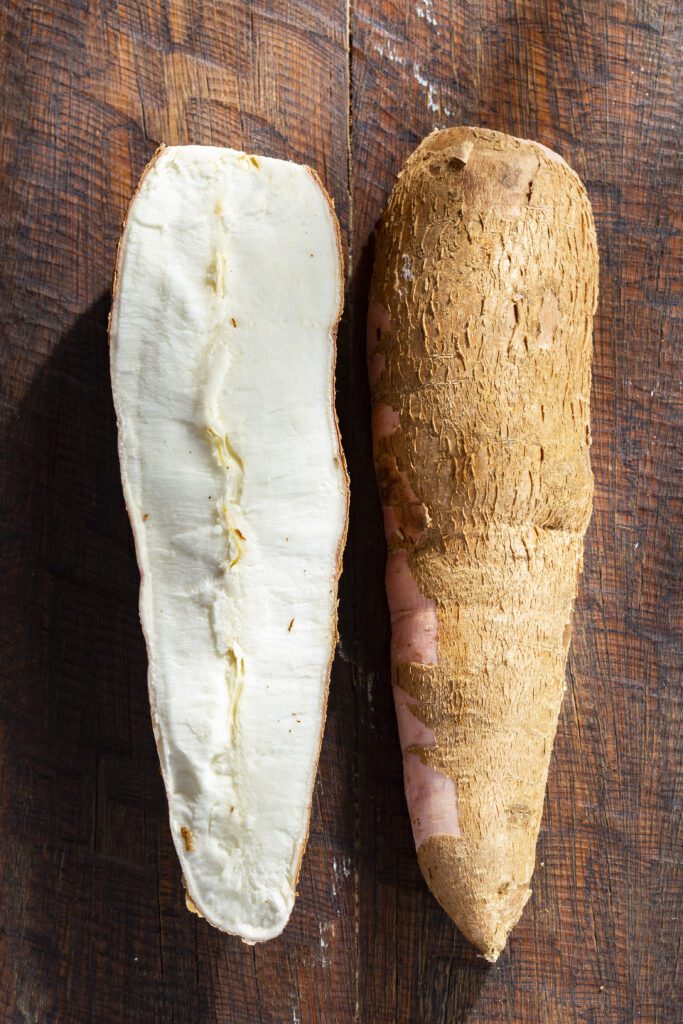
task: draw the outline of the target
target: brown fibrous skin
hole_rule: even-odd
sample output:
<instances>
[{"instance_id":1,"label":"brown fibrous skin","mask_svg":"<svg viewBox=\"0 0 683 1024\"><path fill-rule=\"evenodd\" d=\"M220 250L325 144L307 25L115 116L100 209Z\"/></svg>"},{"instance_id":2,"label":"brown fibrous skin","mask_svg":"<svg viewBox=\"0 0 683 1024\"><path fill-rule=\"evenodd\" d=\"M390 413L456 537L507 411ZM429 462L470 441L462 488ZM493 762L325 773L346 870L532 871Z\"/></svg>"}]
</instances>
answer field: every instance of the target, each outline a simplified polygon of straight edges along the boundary
<instances>
[{"instance_id":1,"label":"brown fibrous skin","mask_svg":"<svg viewBox=\"0 0 683 1024\"><path fill-rule=\"evenodd\" d=\"M393 682L411 695L414 716L434 732L435 746L409 748L427 765L455 782L460 835L430 835L418 848L419 863L430 889L460 929L492 961L498 957L529 896L549 763L563 693L573 605L583 554L583 537L591 515L593 483L589 457L592 320L597 301L598 253L590 205L580 178L556 155L540 145L484 129L456 128L433 133L410 156L393 191L378 231L371 301L376 311L368 345L374 401L397 412L399 424L389 436L375 437L375 460L383 505L391 507L400 526L389 538L389 548L403 547L421 594L434 601L438 620L438 664L393 661Z\"/></svg>"}]
</instances>

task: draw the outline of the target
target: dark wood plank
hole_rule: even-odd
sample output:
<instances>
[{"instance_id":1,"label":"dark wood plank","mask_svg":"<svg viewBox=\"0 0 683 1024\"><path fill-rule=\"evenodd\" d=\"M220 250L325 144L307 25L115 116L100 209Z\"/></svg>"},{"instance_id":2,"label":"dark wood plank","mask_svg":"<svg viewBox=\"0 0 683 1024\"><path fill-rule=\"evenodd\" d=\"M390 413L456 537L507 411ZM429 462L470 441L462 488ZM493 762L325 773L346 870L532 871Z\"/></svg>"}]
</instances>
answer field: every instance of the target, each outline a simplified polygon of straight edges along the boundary
<instances>
[{"instance_id":1,"label":"dark wood plank","mask_svg":"<svg viewBox=\"0 0 683 1024\"><path fill-rule=\"evenodd\" d=\"M3 589L0 777L2 845L0 864L0 1020L66 1024L348 1021L354 1014L353 798L354 698L347 666L336 665L309 843L293 918L283 938L255 949L220 934L185 911L146 704L146 655L137 618L138 575L119 482L106 341L109 290L120 223L137 178L159 141L224 144L310 163L319 171L335 199L347 239L347 16L342 0L313 5L296 0L279 3L110 2L10 2L2 5L0 204L4 240L1 276L2 374L1 494Z\"/></svg>"},{"instance_id":2,"label":"dark wood plank","mask_svg":"<svg viewBox=\"0 0 683 1024\"><path fill-rule=\"evenodd\" d=\"M0 722L0 1020L41 1024L264 1022L399 1024L674 1021L676 1014L679 884L676 873L681 785L675 750L680 728L680 389L680 298L675 271L680 254L680 25L673 2L541 4L530 0L414 0L287 2L72 2L8 0L1 11L0 202L4 242L0 272L0 531L2 551ZM347 317L340 336L339 409L352 478L352 517L341 592L340 639L309 844L292 921L282 938L252 951L188 915L183 906L146 704L146 660L137 618L137 571L118 478L106 345L108 290L120 220L143 164L160 141L228 144L310 162L334 194L352 259ZM560 149L585 179L594 204L603 260L593 399L597 489L563 715L554 756L533 901L499 966L488 968L461 939L427 893L418 872L403 801L400 760L388 683L388 633L383 587L383 545L370 454L363 336L372 228L403 158L429 129L448 123L478 123L534 137Z\"/></svg>"},{"instance_id":3,"label":"dark wood plank","mask_svg":"<svg viewBox=\"0 0 683 1024\"><path fill-rule=\"evenodd\" d=\"M677 1018L680 886L680 839L681 613L681 360L680 222L681 20L675 3L634 2L606 5L597 0L550 5L526 0L410 0L355 0L352 19L352 252L353 392L364 392L363 333L373 228L402 162L422 137L438 125L477 124L540 140L560 151L583 177L593 202L602 256L601 297L596 326L593 398L594 465L597 488L568 673L568 689L553 761L538 856L534 896L498 965L488 968L457 935L421 882L403 804L400 763L387 677L386 625L376 551L380 527L369 462L367 415L348 430L357 516L350 537L346 585L357 601L346 609L358 696L360 821L359 852L360 1020L523 1024L672 1021Z\"/></svg>"}]
</instances>

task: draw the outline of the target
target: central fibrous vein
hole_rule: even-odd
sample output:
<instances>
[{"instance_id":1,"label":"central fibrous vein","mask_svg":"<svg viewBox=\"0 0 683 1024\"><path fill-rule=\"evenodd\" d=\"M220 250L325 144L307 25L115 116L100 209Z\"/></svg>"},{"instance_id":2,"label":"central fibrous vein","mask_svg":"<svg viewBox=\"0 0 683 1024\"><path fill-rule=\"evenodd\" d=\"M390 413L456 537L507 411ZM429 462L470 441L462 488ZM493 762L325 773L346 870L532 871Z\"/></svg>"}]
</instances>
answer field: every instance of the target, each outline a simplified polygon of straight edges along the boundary
<instances>
[{"instance_id":1,"label":"central fibrous vein","mask_svg":"<svg viewBox=\"0 0 683 1024\"><path fill-rule=\"evenodd\" d=\"M204 398L205 433L214 458L223 473L223 489L215 504L217 521L224 538L224 556L219 567L223 578L214 595L209 613L218 653L226 661L225 674L229 700L228 713L228 730L230 746L234 748L237 738L238 712L240 699L244 685L245 664L244 655L236 638L228 633L229 604L227 608L225 598L234 597L239 587L240 562L247 539L239 524L244 475L244 464L230 441L228 432L219 412L219 403L230 362L229 334L237 330L237 321L228 315L226 296L226 277L227 257L224 250L218 249L207 273L207 282L214 294L213 299L214 311L212 337L206 355L206 388Z\"/></svg>"}]
</instances>

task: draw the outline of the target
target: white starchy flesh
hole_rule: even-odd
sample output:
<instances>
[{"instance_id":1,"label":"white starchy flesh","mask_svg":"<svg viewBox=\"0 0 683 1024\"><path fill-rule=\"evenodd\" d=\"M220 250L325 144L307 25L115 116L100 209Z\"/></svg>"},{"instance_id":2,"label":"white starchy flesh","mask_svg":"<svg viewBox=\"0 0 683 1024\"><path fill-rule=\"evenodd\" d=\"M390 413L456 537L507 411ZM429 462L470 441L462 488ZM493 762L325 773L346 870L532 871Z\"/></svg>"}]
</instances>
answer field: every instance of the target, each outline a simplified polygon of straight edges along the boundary
<instances>
[{"instance_id":1,"label":"white starchy flesh","mask_svg":"<svg viewBox=\"0 0 683 1024\"><path fill-rule=\"evenodd\" d=\"M341 304L341 258L337 223L329 199L314 174L303 166L210 147L161 148L146 171L130 207L120 247L111 324L112 381L118 421L122 478L141 571L140 613L148 650L152 717L169 803L171 829L191 900L212 924L252 942L279 935L290 916L306 837L336 631L337 586L347 513L347 481L333 404L335 335Z\"/></svg>"}]
</instances>

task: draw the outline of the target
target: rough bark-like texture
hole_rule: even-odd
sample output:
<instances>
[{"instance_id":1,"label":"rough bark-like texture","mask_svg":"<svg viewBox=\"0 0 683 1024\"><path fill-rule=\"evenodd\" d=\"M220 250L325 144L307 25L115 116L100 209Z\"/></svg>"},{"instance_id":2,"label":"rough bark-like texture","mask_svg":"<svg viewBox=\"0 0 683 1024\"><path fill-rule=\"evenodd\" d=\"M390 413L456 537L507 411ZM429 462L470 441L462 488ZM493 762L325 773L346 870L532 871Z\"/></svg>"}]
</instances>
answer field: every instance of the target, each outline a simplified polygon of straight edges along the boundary
<instances>
[{"instance_id":1,"label":"rough bark-like texture","mask_svg":"<svg viewBox=\"0 0 683 1024\"><path fill-rule=\"evenodd\" d=\"M549 763L562 695L571 616L594 488L588 455L592 320L597 297L597 249L589 201L577 176L561 161L537 145L489 131L457 128L430 135L409 159L393 191L379 230L371 297L387 325L368 338L370 360L384 365L372 398L398 413L399 426L375 445L382 499L400 525L387 537L390 550L403 547L422 595L436 603L438 619L438 665L395 660L394 681L414 699L413 714L435 734L435 747L410 747L427 765L455 781L461 836L432 835L418 849L420 864L432 891L461 929L491 959L496 959L528 898ZM423 508L423 530L413 530L416 506Z\"/></svg>"}]
</instances>

